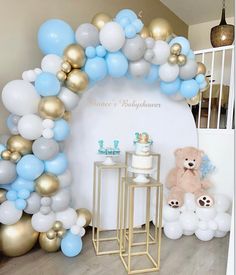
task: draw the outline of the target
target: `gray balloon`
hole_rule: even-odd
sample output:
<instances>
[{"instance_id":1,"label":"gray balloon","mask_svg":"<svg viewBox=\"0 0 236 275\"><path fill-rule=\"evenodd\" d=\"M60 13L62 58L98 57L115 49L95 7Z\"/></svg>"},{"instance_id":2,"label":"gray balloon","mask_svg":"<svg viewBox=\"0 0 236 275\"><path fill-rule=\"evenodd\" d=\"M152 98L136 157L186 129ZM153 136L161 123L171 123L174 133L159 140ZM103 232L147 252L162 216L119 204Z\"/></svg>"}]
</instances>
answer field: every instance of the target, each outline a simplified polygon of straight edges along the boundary
<instances>
[{"instance_id":1,"label":"gray balloon","mask_svg":"<svg viewBox=\"0 0 236 275\"><path fill-rule=\"evenodd\" d=\"M153 38L149 37L147 38L146 38L145 42L148 49L152 49L153 48L155 44L155 40Z\"/></svg>"},{"instance_id":2,"label":"gray balloon","mask_svg":"<svg viewBox=\"0 0 236 275\"><path fill-rule=\"evenodd\" d=\"M43 137L41 137L34 141L32 148L32 150L35 156L39 158L41 160L47 160L51 159L56 156L59 152L59 146L57 142L55 140L51 139L47 139Z\"/></svg>"},{"instance_id":3,"label":"gray balloon","mask_svg":"<svg viewBox=\"0 0 236 275\"><path fill-rule=\"evenodd\" d=\"M69 169L67 169L64 173L58 176L59 181L60 185L60 188L65 188L71 185L73 178L72 180L72 175Z\"/></svg>"},{"instance_id":4,"label":"gray balloon","mask_svg":"<svg viewBox=\"0 0 236 275\"><path fill-rule=\"evenodd\" d=\"M143 77L147 76L150 70L151 64L145 60L143 59L133 62L130 62L129 65L129 72L132 76L137 77Z\"/></svg>"},{"instance_id":5,"label":"gray balloon","mask_svg":"<svg viewBox=\"0 0 236 275\"><path fill-rule=\"evenodd\" d=\"M93 25L89 23L83 23L85 24L81 24L77 29L75 34L76 40L83 48L85 48L89 46L91 46L95 47L99 45L99 33L97 28Z\"/></svg>"},{"instance_id":6,"label":"gray balloon","mask_svg":"<svg viewBox=\"0 0 236 275\"><path fill-rule=\"evenodd\" d=\"M144 39L138 35L137 36L131 39L127 39L122 49L123 52L127 59L131 61L136 61L142 58L145 52L146 48L146 44Z\"/></svg>"},{"instance_id":7,"label":"gray balloon","mask_svg":"<svg viewBox=\"0 0 236 275\"><path fill-rule=\"evenodd\" d=\"M184 66L180 66L179 77L184 80L188 80L194 78L196 75L198 66L196 61L195 60L187 59L187 61L185 65Z\"/></svg>"},{"instance_id":8,"label":"gray balloon","mask_svg":"<svg viewBox=\"0 0 236 275\"><path fill-rule=\"evenodd\" d=\"M4 160L0 160L0 184L7 184L13 182L16 178L17 175L16 170L16 165L13 163L9 161Z\"/></svg>"},{"instance_id":9,"label":"gray balloon","mask_svg":"<svg viewBox=\"0 0 236 275\"><path fill-rule=\"evenodd\" d=\"M54 212L62 211L68 208L70 204L71 200L71 194L69 190L67 189L61 189L53 196L52 197L52 203L51 207Z\"/></svg>"},{"instance_id":10,"label":"gray balloon","mask_svg":"<svg viewBox=\"0 0 236 275\"><path fill-rule=\"evenodd\" d=\"M151 49L147 49L144 55L144 58L145 60L150 62L153 58L154 56L155 55L153 50Z\"/></svg>"},{"instance_id":11,"label":"gray balloon","mask_svg":"<svg viewBox=\"0 0 236 275\"><path fill-rule=\"evenodd\" d=\"M29 214L33 214L37 213L40 209L41 204L40 203L41 198L38 193L34 192L33 192L27 200L27 206L24 210L24 212L28 213Z\"/></svg>"}]
</instances>

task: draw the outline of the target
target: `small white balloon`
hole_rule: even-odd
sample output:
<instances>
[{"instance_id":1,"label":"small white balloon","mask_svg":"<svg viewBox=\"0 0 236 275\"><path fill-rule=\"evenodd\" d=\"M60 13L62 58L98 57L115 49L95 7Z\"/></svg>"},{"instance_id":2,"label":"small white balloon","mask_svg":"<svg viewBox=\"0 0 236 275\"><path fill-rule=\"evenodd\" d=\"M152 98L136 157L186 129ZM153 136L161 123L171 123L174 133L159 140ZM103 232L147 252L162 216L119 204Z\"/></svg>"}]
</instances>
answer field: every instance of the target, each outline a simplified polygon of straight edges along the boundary
<instances>
[{"instance_id":1,"label":"small white balloon","mask_svg":"<svg viewBox=\"0 0 236 275\"><path fill-rule=\"evenodd\" d=\"M196 236L199 240L204 241L210 241L214 236L214 231L210 229L205 230L199 229L197 229L195 233Z\"/></svg>"},{"instance_id":2,"label":"small white balloon","mask_svg":"<svg viewBox=\"0 0 236 275\"><path fill-rule=\"evenodd\" d=\"M86 222L86 221L85 217L81 216L77 219L76 224L81 227L85 226Z\"/></svg>"},{"instance_id":3,"label":"small white balloon","mask_svg":"<svg viewBox=\"0 0 236 275\"><path fill-rule=\"evenodd\" d=\"M65 87L62 87L60 92L58 96L61 101L63 102L66 110L69 111L73 110L78 105L79 101L79 96L75 93L71 91Z\"/></svg>"},{"instance_id":4,"label":"small white balloon","mask_svg":"<svg viewBox=\"0 0 236 275\"><path fill-rule=\"evenodd\" d=\"M22 215L22 210L18 210L15 206L15 203L12 201L7 201L9 200L5 201L0 205L0 223L7 225L11 225L14 224L19 221Z\"/></svg>"},{"instance_id":5,"label":"small white balloon","mask_svg":"<svg viewBox=\"0 0 236 275\"><path fill-rule=\"evenodd\" d=\"M18 123L18 130L22 137L29 140L34 140L38 138L42 135L43 128L42 123L42 119L38 116L34 114L29 114L22 116Z\"/></svg>"},{"instance_id":6,"label":"small white balloon","mask_svg":"<svg viewBox=\"0 0 236 275\"><path fill-rule=\"evenodd\" d=\"M47 129L43 129L42 134L43 137L47 139L49 139L53 138L54 134L53 130L49 128L45 128Z\"/></svg>"},{"instance_id":7,"label":"small white balloon","mask_svg":"<svg viewBox=\"0 0 236 275\"><path fill-rule=\"evenodd\" d=\"M173 222L169 222L165 224L164 228L164 232L167 237L174 240L179 239L183 234L183 230L179 222L175 221Z\"/></svg>"},{"instance_id":8,"label":"small white balloon","mask_svg":"<svg viewBox=\"0 0 236 275\"><path fill-rule=\"evenodd\" d=\"M152 49L153 48L155 44L155 40L153 38L149 37L145 39L146 46L148 49Z\"/></svg>"},{"instance_id":9,"label":"small white balloon","mask_svg":"<svg viewBox=\"0 0 236 275\"><path fill-rule=\"evenodd\" d=\"M214 207L205 208L201 207L197 207L196 209L196 213L199 218L200 219L206 221L213 220L216 215L216 211Z\"/></svg>"},{"instance_id":10,"label":"small white balloon","mask_svg":"<svg viewBox=\"0 0 236 275\"><path fill-rule=\"evenodd\" d=\"M214 195L215 207L217 212L227 212L230 208L231 204L231 200L230 199L227 195L221 194L216 194Z\"/></svg>"},{"instance_id":11,"label":"small white balloon","mask_svg":"<svg viewBox=\"0 0 236 275\"><path fill-rule=\"evenodd\" d=\"M159 71L160 79L165 82L171 82L175 80L178 76L179 72L179 66L175 64L174 65L170 64L168 62L161 65Z\"/></svg>"},{"instance_id":12,"label":"small white balloon","mask_svg":"<svg viewBox=\"0 0 236 275\"><path fill-rule=\"evenodd\" d=\"M40 209L40 213L42 213L44 215L48 215L51 211L51 207L49 206L41 206Z\"/></svg>"},{"instance_id":13,"label":"small white balloon","mask_svg":"<svg viewBox=\"0 0 236 275\"><path fill-rule=\"evenodd\" d=\"M42 197L41 200L41 205L44 206L50 206L52 202L52 199L49 197Z\"/></svg>"},{"instance_id":14,"label":"small white balloon","mask_svg":"<svg viewBox=\"0 0 236 275\"><path fill-rule=\"evenodd\" d=\"M41 74L42 72L43 71L39 68L35 68L34 71L36 74L37 75Z\"/></svg>"},{"instance_id":15,"label":"small white balloon","mask_svg":"<svg viewBox=\"0 0 236 275\"><path fill-rule=\"evenodd\" d=\"M222 231L216 230L214 234L215 237L220 238L225 237L226 236L228 232L226 231Z\"/></svg>"},{"instance_id":16,"label":"small white balloon","mask_svg":"<svg viewBox=\"0 0 236 275\"><path fill-rule=\"evenodd\" d=\"M56 218L57 220L62 222L63 226L65 229L69 229L74 225L76 224L77 219L77 215L76 211L72 208L67 208L66 210L59 212L56 213Z\"/></svg>"},{"instance_id":17,"label":"small white balloon","mask_svg":"<svg viewBox=\"0 0 236 275\"><path fill-rule=\"evenodd\" d=\"M208 223L205 221L200 220L198 224L198 228L202 230L204 230L208 229Z\"/></svg>"},{"instance_id":18,"label":"small white balloon","mask_svg":"<svg viewBox=\"0 0 236 275\"><path fill-rule=\"evenodd\" d=\"M194 234L196 232L194 231L183 230L183 235L188 236L190 236Z\"/></svg>"},{"instance_id":19,"label":"small white balloon","mask_svg":"<svg viewBox=\"0 0 236 275\"><path fill-rule=\"evenodd\" d=\"M55 74L61 69L62 58L54 54L49 54L43 57L41 64L41 67L44 72L47 72Z\"/></svg>"},{"instance_id":20,"label":"small white balloon","mask_svg":"<svg viewBox=\"0 0 236 275\"><path fill-rule=\"evenodd\" d=\"M159 65L166 63L170 54L170 48L167 42L161 40L157 40L155 43L154 47L152 49L154 53L154 56L152 60L150 61L154 64Z\"/></svg>"},{"instance_id":21,"label":"small white balloon","mask_svg":"<svg viewBox=\"0 0 236 275\"><path fill-rule=\"evenodd\" d=\"M163 219L168 222L172 222L178 220L180 215L180 210L177 208L173 208L168 205L164 205L163 210Z\"/></svg>"},{"instance_id":22,"label":"small white balloon","mask_svg":"<svg viewBox=\"0 0 236 275\"><path fill-rule=\"evenodd\" d=\"M231 216L227 213L218 213L215 218L214 220L217 224L219 232L220 231L230 231L231 223Z\"/></svg>"},{"instance_id":23,"label":"small white balloon","mask_svg":"<svg viewBox=\"0 0 236 275\"><path fill-rule=\"evenodd\" d=\"M81 234L80 233L80 229L81 229L79 226L75 225L73 225L70 230L72 234L77 235Z\"/></svg>"},{"instance_id":24,"label":"small white balloon","mask_svg":"<svg viewBox=\"0 0 236 275\"><path fill-rule=\"evenodd\" d=\"M217 230L218 226L216 222L214 220L210 220L208 223L208 228L213 230Z\"/></svg>"},{"instance_id":25,"label":"small white balloon","mask_svg":"<svg viewBox=\"0 0 236 275\"><path fill-rule=\"evenodd\" d=\"M31 221L33 229L39 232L46 232L50 229L51 229L53 225L56 220L56 216L55 213L51 211L49 214L45 215L40 212L37 213L33 215Z\"/></svg>"},{"instance_id":26,"label":"small white balloon","mask_svg":"<svg viewBox=\"0 0 236 275\"><path fill-rule=\"evenodd\" d=\"M190 211L183 212L180 216L179 220L181 225L183 229L184 230L191 231L195 231L198 227L198 218L195 213L194 213Z\"/></svg>"},{"instance_id":27,"label":"small white balloon","mask_svg":"<svg viewBox=\"0 0 236 275\"><path fill-rule=\"evenodd\" d=\"M27 200L27 206L24 210L24 212L28 213L29 214L34 214L38 212L39 212L41 203L40 202L41 198L38 193L34 192L33 192Z\"/></svg>"},{"instance_id":28,"label":"small white balloon","mask_svg":"<svg viewBox=\"0 0 236 275\"><path fill-rule=\"evenodd\" d=\"M49 119L44 119L42 123L43 127L45 128L49 128L50 129L54 128L55 124L55 122L53 120Z\"/></svg>"},{"instance_id":29,"label":"small white balloon","mask_svg":"<svg viewBox=\"0 0 236 275\"><path fill-rule=\"evenodd\" d=\"M79 236L80 235L82 237L85 235L86 231L84 228L80 228Z\"/></svg>"}]
</instances>

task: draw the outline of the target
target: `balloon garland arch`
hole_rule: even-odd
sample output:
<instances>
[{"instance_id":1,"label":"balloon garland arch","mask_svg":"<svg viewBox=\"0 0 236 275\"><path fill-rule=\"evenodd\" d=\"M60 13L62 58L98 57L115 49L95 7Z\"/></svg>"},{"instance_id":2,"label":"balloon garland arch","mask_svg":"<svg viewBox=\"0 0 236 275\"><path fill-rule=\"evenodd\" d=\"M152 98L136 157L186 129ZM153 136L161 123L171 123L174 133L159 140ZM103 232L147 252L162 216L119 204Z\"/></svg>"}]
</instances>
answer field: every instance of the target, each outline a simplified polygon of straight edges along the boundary
<instances>
[{"instance_id":1,"label":"balloon garland arch","mask_svg":"<svg viewBox=\"0 0 236 275\"><path fill-rule=\"evenodd\" d=\"M42 249L49 252L56 251L60 248L65 255L70 257L78 255L83 247L81 238L85 233L84 227L89 224L91 217L89 211L85 209L77 211L71 207L71 196L68 188L72 181L67 159L63 149L62 142L66 140L70 132L69 123L71 112L78 104L80 95L84 92L90 83L95 83L109 76L116 78L127 76L141 79L148 83L160 83L160 91L173 99L182 100L186 99L189 104L197 104L200 92L206 90L209 85L205 76L206 70L204 65L195 61L195 57L186 38L173 36L172 28L166 20L158 18L153 20L148 27L144 26L141 20L132 10L124 9L117 13L113 20L109 15L101 13L95 15L91 22L82 24L78 27L75 33L66 22L56 19L49 20L42 24L38 33L38 44L44 55L40 68L23 72L21 80L12 80L3 88L2 97L3 104L11 114L6 121L11 134L6 143L0 145L0 224L0 251L9 256L18 256L27 252L34 246L39 234L39 242ZM9 238L8 230L15 232L13 238L14 242ZM24 232L28 232L28 237L24 238Z\"/></svg>"}]
</instances>

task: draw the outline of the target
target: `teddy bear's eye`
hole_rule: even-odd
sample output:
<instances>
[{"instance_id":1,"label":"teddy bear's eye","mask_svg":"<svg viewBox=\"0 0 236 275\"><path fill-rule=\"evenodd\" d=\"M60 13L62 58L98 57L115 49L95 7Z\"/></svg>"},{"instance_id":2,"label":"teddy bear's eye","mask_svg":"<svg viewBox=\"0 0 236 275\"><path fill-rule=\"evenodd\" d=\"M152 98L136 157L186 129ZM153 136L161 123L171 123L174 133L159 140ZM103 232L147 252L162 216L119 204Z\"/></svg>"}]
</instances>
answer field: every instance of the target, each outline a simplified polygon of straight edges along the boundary
<instances>
[{"instance_id":1,"label":"teddy bear's eye","mask_svg":"<svg viewBox=\"0 0 236 275\"><path fill-rule=\"evenodd\" d=\"M195 159L192 160L195 162Z\"/></svg>"},{"instance_id":2,"label":"teddy bear's eye","mask_svg":"<svg viewBox=\"0 0 236 275\"><path fill-rule=\"evenodd\" d=\"M184 159L187 161L188 161L188 158Z\"/></svg>"}]
</instances>

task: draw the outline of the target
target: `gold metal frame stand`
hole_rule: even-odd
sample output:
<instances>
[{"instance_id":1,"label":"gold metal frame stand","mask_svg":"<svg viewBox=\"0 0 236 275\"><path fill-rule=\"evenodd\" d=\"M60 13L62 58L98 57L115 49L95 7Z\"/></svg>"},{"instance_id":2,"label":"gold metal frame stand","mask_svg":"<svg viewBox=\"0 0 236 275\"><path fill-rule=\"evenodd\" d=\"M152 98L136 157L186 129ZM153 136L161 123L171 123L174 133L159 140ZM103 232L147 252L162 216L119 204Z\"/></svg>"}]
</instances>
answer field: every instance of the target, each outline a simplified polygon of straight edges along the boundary
<instances>
[{"instance_id":1,"label":"gold metal frame stand","mask_svg":"<svg viewBox=\"0 0 236 275\"><path fill-rule=\"evenodd\" d=\"M126 171L126 165L123 163L116 163L113 165L105 165L101 162L94 162L94 171L93 194L93 214L92 239L96 254L97 255L115 254L119 254L120 250L120 220L122 219L121 214L121 193L122 183L121 178L122 174L122 170ZM114 237L101 237L101 230L103 235L108 235L112 232L105 231L100 228L101 206L101 196L102 174L102 170L117 169L118 171L118 187L117 210L117 226L116 231ZM116 249L112 248L106 249L101 247L101 243L105 244L115 242L114 247L115 245Z\"/></svg>"}]
</instances>

